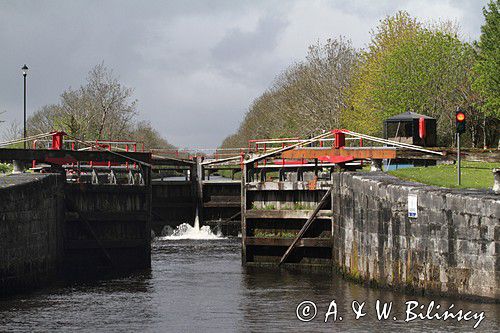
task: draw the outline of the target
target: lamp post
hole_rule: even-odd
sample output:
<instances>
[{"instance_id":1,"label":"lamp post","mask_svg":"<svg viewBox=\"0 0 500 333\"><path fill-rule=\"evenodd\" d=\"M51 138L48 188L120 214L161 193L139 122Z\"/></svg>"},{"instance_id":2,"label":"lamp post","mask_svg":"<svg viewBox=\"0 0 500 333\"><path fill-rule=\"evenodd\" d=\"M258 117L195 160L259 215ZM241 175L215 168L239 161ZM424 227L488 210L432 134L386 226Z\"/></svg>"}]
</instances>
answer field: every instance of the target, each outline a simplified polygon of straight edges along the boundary
<instances>
[{"instance_id":1,"label":"lamp post","mask_svg":"<svg viewBox=\"0 0 500 333\"><path fill-rule=\"evenodd\" d=\"M23 134L24 142L24 149L26 149L26 139L27 135L26 128L26 80L28 69L27 65L25 63L24 66L21 68L24 80L24 128L23 126L24 132L24 136Z\"/></svg>"}]
</instances>

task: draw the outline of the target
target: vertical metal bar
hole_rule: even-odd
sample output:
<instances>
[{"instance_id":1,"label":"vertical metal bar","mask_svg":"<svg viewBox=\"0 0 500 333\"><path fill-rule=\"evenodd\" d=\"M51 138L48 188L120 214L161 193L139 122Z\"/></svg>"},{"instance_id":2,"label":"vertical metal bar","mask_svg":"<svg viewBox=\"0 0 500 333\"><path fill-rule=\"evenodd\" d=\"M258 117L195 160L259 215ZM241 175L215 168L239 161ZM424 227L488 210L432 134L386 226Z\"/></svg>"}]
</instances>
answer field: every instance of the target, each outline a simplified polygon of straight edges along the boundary
<instances>
[{"instance_id":1,"label":"vertical metal bar","mask_svg":"<svg viewBox=\"0 0 500 333\"><path fill-rule=\"evenodd\" d=\"M133 145L133 151L136 152L137 152L137 145L135 142ZM137 166L136 162L134 162L133 167L135 170L137 167Z\"/></svg>"},{"instance_id":2,"label":"vertical metal bar","mask_svg":"<svg viewBox=\"0 0 500 333\"><path fill-rule=\"evenodd\" d=\"M111 151L111 142L108 146L108 151ZM108 161L108 167L111 168L111 161Z\"/></svg>"},{"instance_id":3,"label":"vertical metal bar","mask_svg":"<svg viewBox=\"0 0 500 333\"><path fill-rule=\"evenodd\" d=\"M246 220L246 209L247 203L246 197L247 193L246 189L248 168L246 164L242 164L241 185L241 211L240 209L241 215L241 242L242 264L246 266L247 260L247 256L246 239L247 235Z\"/></svg>"},{"instance_id":4,"label":"vertical metal bar","mask_svg":"<svg viewBox=\"0 0 500 333\"><path fill-rule=\"evenodd\" d=\"M93 145L90 147L90 151L93 151L94 150L94 146ZM91 160L89 164L91 168L93 165L93 161Z\"/></svg>"},{"instance_id":5,"label":"vertical metal bar","mask_svg":"<svg viewBox=\"0 0 500 333\"><path fill-rule=\"evenodd\" d=\"M26 139L27 135L26 126L26 73L24 73L24 110L24 137L23 135L24 141L24 149L28 148L27 147Z\"/></svg>"},{"instance_id":6,"label":"vertical metal bar","mask_svg":"<svg viewBox=\"0 0 500 333\"><path fill-rule=\"evenodd\" d=\"M259 154L259 147L258 143L255 144L256 150L256 154ZM258 167L258 162L256 162L255 165L255 167Z\"/></svg>"},{"instance_id":7,"label":"vertical metal bar","mask_svg":"<svg viewBox=\"0 0 500 333\"><path fill-rule=\"evenodd\" d=\"M359 138L359 147L363 147L363 139L361 138ZM361 159L360 164L363 168L363 160L362 161Z\"/></svg>"},{"instance_id":8,"label":"vertical metal bar","mask_svg":"<svg viewBox=\"0 0 500 333\"><path fill-rule=\"evenodd\" d=\"M457 135L457 178L458 184L460 187L461 183L461 166L460 147L460 133L455 134Z\"/></svg>"},{"instance_id":9,"label":"vertical metal bar","mask_svg":"<svg viewBox=\"0 0 500 333\"><path fill-rule=\"evenodd\" d=\"M129 168L129 163L127 159L126 164L126 169L128 172ZM129 146L130 145L126 144L125 149L126 152L130 151L129 150Z\"/></svg>"},{"instance_id":10,"label":"vertical metal bar","mask_svg":"<svg viewBox=\"0 0 500 333\"><path fill-rule=\"evenodd\" d=\"M282 158L282 164L284 167L285 164L285 160L283 156ZM285 143L283 141L282 146L282 150L285 146Z\"/></svg>"},{"instance_id":11,"label":"vertical metal bar","mask_svg":"<svg viewBox=\"0 0 500 333\"><path fill-rule=\"evenodd\" d=\"M267 145L268 144L264 143L264 153L268 152L267 151ZM265 166L267 163L265 159L263 163L264 163Z\"/></svg>"},{"instance_id":12,"label":"vertical metal bar","mask_svg":"<svg viewBox=\"0 0 500 333\"><path fill-rule=\"evenodd\" d=\"M33 150L36 150L36 146L37 140L33 140L32 146ZM36 160L32 160L32 168L35 168L36 166Z\"/></svg>"},{"instance_id":13,"label":"vertical metal bar","mask_svg":"<svg viewBox=\"0 0 500 333\"><path fill-rule=\"evenodd\" d=\"M240 168L243 173L244 163L244 155L243 148L240 148Z\"/></svg>"}]
</instances>

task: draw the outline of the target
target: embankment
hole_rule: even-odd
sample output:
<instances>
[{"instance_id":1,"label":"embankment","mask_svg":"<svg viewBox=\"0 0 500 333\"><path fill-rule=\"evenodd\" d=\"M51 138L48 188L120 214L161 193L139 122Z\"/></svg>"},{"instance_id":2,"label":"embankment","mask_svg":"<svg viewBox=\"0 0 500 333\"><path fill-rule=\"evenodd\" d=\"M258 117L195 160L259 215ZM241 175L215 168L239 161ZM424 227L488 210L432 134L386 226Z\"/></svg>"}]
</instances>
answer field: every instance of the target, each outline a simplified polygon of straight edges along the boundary
<instances>
[{"instance_id":1,"label":"embankment","mask_svg":"<svg viewBox=\"0 0 500 333\"><path fill-rule=\"evenodd\" d=\"M61 176L52 174L23 174L0 177L0 295L9 294L34 289L47 283L56 277L63 256L62 233L64 218L63 196L65 179Z\"/></svg>"},{"instance_id":2,"label":"embankment","mask_svg":"<svg viewBox=\"0 0 500 333\"><path fill-rule=\"evenodd\" d=\"M500 221L500 196L481 190L455 190L439 188L405 181L382 173L345 173L333 173L332 209L333 213L333 261L335 266L349 277L376 285L431 294L440 294L496 300L500 300ZM408 194L417 194L418 218L408 218Z\"/></svg>"},{"instance_id":3,"label":"embankment","mask_svg":"<svg viewBox=\"0 0 500 333\"><path fill-rule=\"evenodd\" d=\"M151 186L121 185L67 184L64 176L53 174L18 174L0 178L0 295L29 291L43 286L56 279L97 277L140 269L149 269L151 264L150 232L151 228Z\"/></svg>"}]
</instances>

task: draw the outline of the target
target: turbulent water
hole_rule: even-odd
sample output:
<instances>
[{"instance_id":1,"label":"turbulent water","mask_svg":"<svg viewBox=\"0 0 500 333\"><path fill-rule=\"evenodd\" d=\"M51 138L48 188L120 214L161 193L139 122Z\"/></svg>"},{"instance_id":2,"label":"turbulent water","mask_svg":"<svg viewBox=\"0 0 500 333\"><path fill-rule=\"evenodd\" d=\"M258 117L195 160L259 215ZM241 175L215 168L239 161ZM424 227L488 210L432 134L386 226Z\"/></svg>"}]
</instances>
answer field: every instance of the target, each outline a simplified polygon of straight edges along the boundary
<instances>
[{"instance_id":1,"label":"turbulent water","mask_svg":"<svg viewBox=\"0 0 500 333\"><path fill-rule=\"evenodd\" d=\"M225 238L218 234L214 234L209 226L202 226L200 229L199 218L197 211L193 227L189 223L184 223L178 226L171 234L159 237L158 240L162 241L171 240L185 240L189 239L194 240L208 240L221 239Z\"/></svg>"},{"instance_id":2,"label":"turbulent water","mask_svg":"<svg viewBox=\"0 0 500 333\"><path fill-rule=\"evenodd\" d=\"M0 301L0 331L87 332L314 332L348 331L361 332L413 331L418 332L445 331L473 331L474 321L459 321L415 320L407 323L403 321L406 301L415 300L428 305L432 298L407 296L385 290L371 289L342 280L339 276L320 273L301 273L282 270L246 270L241 266L240 239L221 239L207 232L211 239L180 239L191 233L201 235L201 230L192 230L155 241L153 246L151 271L133 274L119 279L69 285L62 285ZM500 305L469 302L436 297L436 301L445 309L454 303L454 309L484 311L485 318L477 330L483 332L495 332L499 326ZM317 317L309 322L298 321L296 311L297 305L305 300L315 301L317 309ZM376 299L393 303L393 312L388 320L378 322L375 312ZM325 313L333 299L342 320L324 322ZM365 304L366 315L355 321L351 305L354 300ZM307 314L307 309L299 309L300 316Z\"/></svg>"}]
</instances>

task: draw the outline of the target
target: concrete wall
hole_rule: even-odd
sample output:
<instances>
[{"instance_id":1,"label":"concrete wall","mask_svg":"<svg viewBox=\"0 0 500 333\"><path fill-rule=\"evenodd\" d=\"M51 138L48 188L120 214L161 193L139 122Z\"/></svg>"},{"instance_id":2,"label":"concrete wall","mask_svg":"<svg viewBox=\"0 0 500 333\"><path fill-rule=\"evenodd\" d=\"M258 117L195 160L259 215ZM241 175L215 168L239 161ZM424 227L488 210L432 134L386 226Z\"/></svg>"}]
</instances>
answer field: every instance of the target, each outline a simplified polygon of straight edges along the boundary
<instances>
[{"instance_id":1,"label":"concrete wall","mask_svg":"<svg viewBox=\"0 0 500 333\"><path fill-rule=\"evenodd\" d=\"M334 265L350 277L377 285L423 292L495 299L500 300L500 196L485 191L444 189L403 181L383 173L334 173L332 177L334 189L332 199L334 244L333 251ZM418 200L418 218L408 218L408 193L416 193Z\"/></svg>"},{"instance_id":2,"label":"concrete wall","mask_svg":"<svg viewBox=\"0 0 500 333\"><path fill-rule=\"evenodd\" d=\"M62 254L63 199L63 192L64 178L58 175L48 174L23 174L0 177L0 295L26 291L42 286L56 277Z\"/></svg>"}]
</instances>

